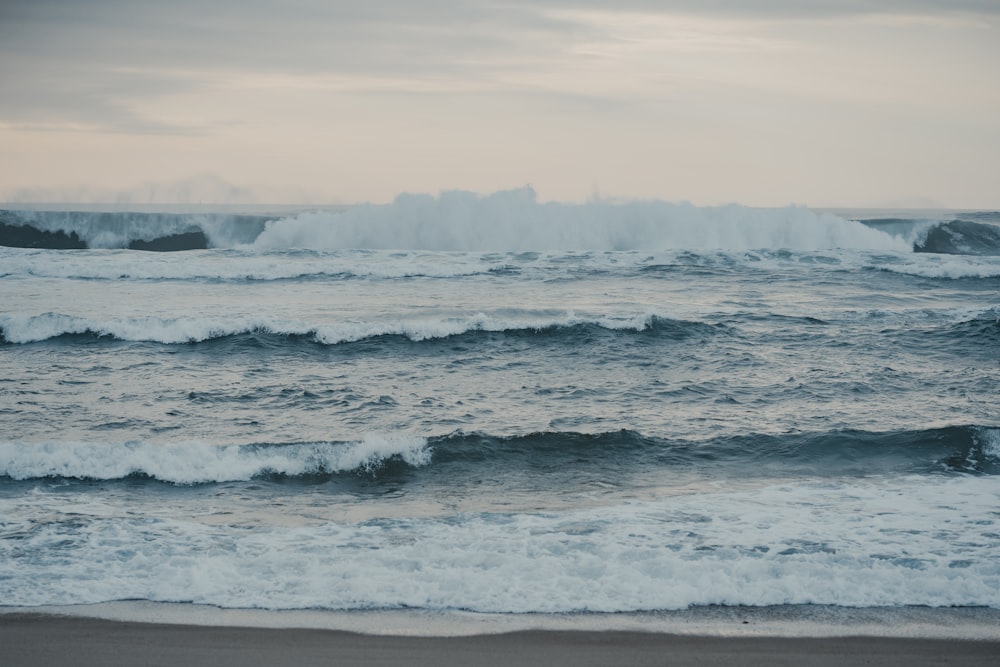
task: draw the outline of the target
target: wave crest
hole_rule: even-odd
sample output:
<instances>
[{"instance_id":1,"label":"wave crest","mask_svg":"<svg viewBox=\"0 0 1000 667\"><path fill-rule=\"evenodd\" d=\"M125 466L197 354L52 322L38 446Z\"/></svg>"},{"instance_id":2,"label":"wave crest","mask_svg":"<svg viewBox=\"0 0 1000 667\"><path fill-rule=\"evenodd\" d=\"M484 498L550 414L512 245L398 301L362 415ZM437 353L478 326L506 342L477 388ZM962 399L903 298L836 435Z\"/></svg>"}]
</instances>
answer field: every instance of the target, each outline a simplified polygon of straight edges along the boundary
<instances>
[{"instance_id":1,"label":"wave crest","mask_svg":"<svg viewBox=\"0 0 1000 667\"><path fill-rule=\"evenodd\" d=\"M466 251L556 251L560 250L725 249L783 248L797 250L848 248L910 251L906 242L864 225L829 214L817 214L805 208L758 209L737 205L705 207L656 201L617 202L597 201L584 204L540 203L531 187L483 195L455 190L438 195L402 195L386 205L364 204L339 213L312 212L269 222L253 245L260 249L308 248L329 250L355 248Z\"/></svg>"},{"instance_id":2,"label":"wave crest","mask_svg":"<svg viewBox=\"0 0 1000 667\"><path fill-rule=\"evenodd\" d=\"M422 466L430 461L431 454L425 439L401 434L370 434L355 442L339 443L304 443L281 445L239 445L218 446L199 442L161 444L146 442L130 442L114 444L76 443L48 443L35 445L13 442L0 443L0 474L18 480L42 478L64 478L112 480L141 475L161 481L178 484L193 484L243 481L270 474L297 476L358 471L371 472L396 459L413 466Z\"/></svg>"},{"instance_id":3,"label":"wave crest","mask_svg":"<svg viewBox=\"0 0 1000 667\"><path fill-rule=\"evenodd\" d=\"M171 251L233 246L251 242L263 229L268 218L264 216L210 213L151 213L72 211L32 211L0 211L0 245L62 249L97 248L128 248L140 250Z\"/></svg>"},{"instance_id":4,"label":"wave crest","mask_svg":"<svg viewBox=\"0 0 1000 667\"><path fill-rule=\"evenodd\" d=\"M116 480L139 476L182 485L242 481L273 475L299 477L357 472L373 473L396 464L422 468L431 464L446 466L449 475L489 476L520 475L522 469L543 467L555 475L597 467L606 472L631 470L710 469L713 479L733 473L746 478L748 461L757 470L780 474L834 476L916 472L1000 475L1000 428L981 426L953 426L936 429L879 433L851 431L773 435L751 435L700 441L664 439L626 430L601 433L545 432L508 436L458 432L427 438L400 433L368 434L358 441L273 444L214 445L201 442L43 443L0 442L0 477L21 480L48 478Z\"/></svg>"},{"instance_id":5,"label":"wave crest","mask_svg":"<svg viewBox=\"0 0 1000 667\"><path fill-rule=\"evenodd\" d=\"M105 248L170 251L213 248L241 248L249 251L303 249L323 250L368 249L511 252L533 251L710 250L745 250L778 249L801 251L838 249L992 256L1000 255L1000 230L995 213L962 213L962 219L850 219L797 206L764 210L740 205L702 206L656 200L634 201L597 200L581 204L538 201L534 191L529 187L484 195L452 190L438 195L402 194L389 204L365 204L289 214L252 215L218 212L196 213L0 210L0 246L58 249Z\"/></svg>"},{"instance_id":6,"label":"wave crest","mask_svg":"<svg viewBox=\"0 0 1000 667\"><path fill-rule=\"evenodd\" d=\"M1000 226L958 219L936 225L925 232L922 239L915 244L914 249L918 252L945 254L991 256L1000 255Z\"/></svg>"},{"instance_id":7,"label":"wave crest","mask_svg":"<svg viewBox=\"0 0 1000 667\"><path fill-rule=\"evenodd\" d=\"M288 338L305 338L324 345L334 345L390 336L400 337L416 342L441 339L477 332L506 333L554 333L590 328L611 331L653 332L680 339L690 335L717 331L714 325L672 319L654 314L614 317L587 317L569 313L547 316L531 314L503 316L480 313L470 315L433 319L344 322L318 325L302 322L244 318L190 318L168 319L151 317L99 320L57 313L47 313L31 316L0 315L0 343L21 344L45 341L65 336L88 335L126 341L178 344L196 343L248 335L273 336Z\"/></svg>"}]
</instances>

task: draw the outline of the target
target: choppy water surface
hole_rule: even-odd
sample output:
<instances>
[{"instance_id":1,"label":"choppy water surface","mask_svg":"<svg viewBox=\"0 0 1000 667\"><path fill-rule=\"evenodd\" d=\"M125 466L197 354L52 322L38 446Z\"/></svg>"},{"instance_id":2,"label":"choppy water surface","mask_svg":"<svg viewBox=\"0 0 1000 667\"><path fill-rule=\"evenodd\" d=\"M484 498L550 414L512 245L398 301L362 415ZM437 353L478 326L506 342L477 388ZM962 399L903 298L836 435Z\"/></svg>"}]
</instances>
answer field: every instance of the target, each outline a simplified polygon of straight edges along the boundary
<instances>
[{"instance_id":1,"label":"choppy water surface","mask_svg":"<svg viewBox=\"0 0 1000 667\"><path fill-rule=\"evenodd\" d=\"M135 599L278 609L409 608L490 612L641 611L707 605L1000 606L1000 249L996 214L856 220L799 209L700 208L662 204L549 205L516 191L487 197L402 198L390 205L287 217L6 212L0 240L34 247L0 247L0 603L21 607ZM161 254L134 248L164 239L201 248ZM82 247L55 246L60 234Z\"/></svg>"}]
</instances>

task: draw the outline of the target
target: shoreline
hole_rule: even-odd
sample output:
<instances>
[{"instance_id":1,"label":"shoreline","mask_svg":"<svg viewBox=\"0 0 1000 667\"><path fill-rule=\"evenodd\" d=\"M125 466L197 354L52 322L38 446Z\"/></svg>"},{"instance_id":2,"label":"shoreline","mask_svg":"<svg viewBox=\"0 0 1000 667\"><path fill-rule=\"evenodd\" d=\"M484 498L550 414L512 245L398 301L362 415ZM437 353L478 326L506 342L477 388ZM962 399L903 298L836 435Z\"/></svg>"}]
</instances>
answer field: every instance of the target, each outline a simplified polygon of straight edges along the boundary
<instances>
[{"instance_id":1,"label":"shoreline","mask_svg":"<svg viewBox=\"0 0 1000 667\"><path fill-rule=\"evenodd\" d=\"M214 667L251 667L276 664L315 665L343 664L428 666L441 664L580 666L617 664L642 665L804 665L808 667L873 663L883 665L995 665L1000 651L999 640L933 639L861 636L827 637L704 636L613 630L525 630L504 633L441 637L363 634L339 630L296 628L274 628L146 623L22 612L0 614L0 643L4 648L4 663L13 667L33 665L120 666L143 664L170 665L210 665Z\"/></svg>"},{"instance_id":2,"label":"shoreline","mask_svg":"<svg viewBox=\"0 0 1000 667\"><path fill-rule=\"evenodd\" d=\"M987 607L935 607L913 606L855 608L826 605L730 606L709 605L677 610L622 612L532 613L490 613L455 610L404 609L376 609L343 611L312 609L277 610L217 607L212 605L131 600L90 604L0 608L0 621L9 616L27 616L88 619L149 624L270 629L332 630L373 636L450 637L505 634L529 631L556 632L625 632L687 636L722 637L808 638L870 637L877 638L1000 641L1000 609Z\"/></svg>"}]
</instances>

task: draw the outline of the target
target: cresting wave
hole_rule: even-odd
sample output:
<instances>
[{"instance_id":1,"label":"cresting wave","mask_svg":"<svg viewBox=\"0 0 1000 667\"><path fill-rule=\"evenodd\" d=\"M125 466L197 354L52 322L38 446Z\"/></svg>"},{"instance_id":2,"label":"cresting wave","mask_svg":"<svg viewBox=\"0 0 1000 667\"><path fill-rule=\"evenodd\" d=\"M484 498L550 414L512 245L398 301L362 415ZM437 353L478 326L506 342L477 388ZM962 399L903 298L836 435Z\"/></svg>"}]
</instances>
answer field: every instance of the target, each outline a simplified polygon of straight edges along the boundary
<instances>
[{"instance_id":1,"label":"cresting wave","mask_svg":"<svg viewBox=\"0 0 1000 667\"><path fill-rule=\"evenodd\" d=\"M506 251L615 250L682 248L689 249L716 249L786 248L796 250L847 248L907 250L905 242L868 227L828 214L818 215L804 208L756 209L742 206L702 207L658 201L620 203L601 201L584 204L540 203L530 187L480 196L466 192L446 192L437 197L426 195L402 195L389 205L360 205L335 216L319 211L270 222L253 244L258 248L398 248L467 251L483 250Z\"/></svg>"},{"instance_id":2,"label":"cresting wave","mask_svg":"<svg viewBox=\"0 0 1000 667\"><path fill-rule=\"evenodd\" d=\"M448 338L476 332L511 333L555 333L591 328L613 331L653 332L677 338L717 331L715 325L677 320L653 314L644 314L620 318L609 317L589 318L567 313L560 317L526 316L521 318L499 317L482 313L442 319L420 319L377 322L346 322L334 324L314 325L302 322L241 318L215 319L211 318L167 319L150 317L97 321L87 318L56 313L45 313L33 316L0 315L0 343L25 344L78 335L105 337L116 340L173 344L197 343L243 336L275 337L289 339L297 338L325 345L334 345L384 337L400 337L415 342Z\"/></svg>"},{"instance_id":3,"label":"cresting wave","mask_svg":"<svg viewBox=\"0 0 1000 667\"><path fill-rule=\"evenodd\" d=\"M305 476L357 471L372 471L395 459L413 466L425 465L431 459L426 439L398 434L369 434L357 442L339 443L305 443L278 445L216 446L204 443L155 443L133 442L105 444L87 443L45 443L36 445L14 442L0 443L0 475L17 480L44 478L64 478L114 480L137 475L175 484L196 484L248 480L264 475Z\"/></svg>"},{"instance_id":4,"label":"cresting wave","mask_svg":"<svg viewBox=\"0 0 1000 667\"><path fill-rule=\"evenodd\" d=\"M680 609L694 605L987 606L1000 608L1000 545L996 537L996 476L980 474L899 474L878 468L874 475L768 476L759 484L724 484L713 474L699 489L617 499L609 504L581 502L560 510L513 511L507 502L476 510L407 516L344 517L328 503L308 502L318 495L280 487L282 505L273 516L220 514L204 493L187 496L188 488L161 489L174 509L142 513L133 511L134 478L124 487L105 484L94 494L66 493L64 484L34 484L28 495L1 494L0 582L5 604L20 606L83 604L125 599L195 603L235 608L356 610L396 608L510 613L615 612ZM529 438L507 440L514 450L525 449L548 484L555 467L544 446ZM193 451L175 451L159 470L187 483L205 478L204 472L184 472ZM393 447L381 452L413 452L419 464L425 450L459 447L460 438ZM437 461L396 477L375 494L439 468ZM268 456L296 446L244 448L251 459ZM149 454L145 445L113 452L97 462L111 464L114 455ZM956 436L953 428L913 433L918 439ZM978 432L996 445L996 430L957 428L957 435ZM497 478L496 459L480 466L479 478ZM728 479L742 480L754 457L750 454ZM307 502L289 522L289 505L303 497ZM74 456L67 446L52 448L55 459ZM522 477L525 469L515 467L508 478ZM17 456L27 456L33 448L16 447ZM454 475L444 475L444 484L455 484ZM615 451L604 462L623 458ZM220 469L215 458L205 468ZM371 460L361 452L354 461Z\"/></svg>"},{"instance_id":5,"label":"cresting wave","mask_svg":"<svg viewBox=\"0 0 1000 667\"><path fill-rule=\"evenodd\" d=\"M125 248L155 251L176 251L217 247L228 247L251 242L263 231L268 218L259 216L220 214L198 214L59 211L22 211L0 210L0 245L19 247L63 249L102 248Z\"/></svg>"},{"instance_id":6,"label":"cresting wave","mask_svg":"<svg viewBox=\"0 0 1000 667\"><path fill-rule=\"evenodd\" d=\"M723 322L688 320L655 313L614 316L586 316L571 312L557 313L525 311L520 314L489 314L481 312L450 317L355 321L318 324L304 321L254 317L207 317L169 318L149 317L98 319L52 312L35 315L0 315L0 344L27 344L80 336L111 341L156 343L167 345L180 345L229 340L251 344L269 340L277 344L309 343L332 346L379 339L397 339L414 342L428 342L482 334L577 339L607 333L644 334L668 340L703 339L710 336L738 333L739 316L735 315ZM994 338L1000 331L1000 306L994 306L981 311L947 313L929 321L926 313L918 313L923 335L937 332L949 336ZM889 325L912 329L913 321L904 313L891 317L878 310L851 314L854 319L878 319ZM803 315L802 320L820 325L829 322Z\"/></svg>"},{"instance_id":7,"label":"cresting wave","mask_svg":"<svg viewBox=\"0 0 1000 667\"><path fill-rule=\"evenodd\" d=\"M736 205L705 207L659 201L598 201L581 204L539 202L532 188L524 188L485 195L457 191L445 192L438 196L405 194L386 205L362 204L345 210L307 212L283 218L213 214L152 214L0 211L0 245L63 248L128 248L162 250L248 246L258 251L300 248L331 250L356 248L461 251L517 251L712 249L744 250L766 248L809 250L838 248L908 252L925 240L908 233L894 234L891 226L881 228L800 207L759 209ZM957 233L973 233L978 254L990 254L984 248L1000 249L987 233L993 226L970 221L971 232L963 227ZM951 243L955 252L961 251L962 243Z\"/></svg>"},{"instance_id":8,"label":"cresting wave","mask_svg":"<svg viewBox=\"0 0 1000 667\"><path fill-rule=\"evenodd\" d=\"M784 469L798 478L804 473L824 477L947 472L1000 475L1000 429L980 426L956 426L922 431L875 433L857 431L780 435L751 435L699 442L660 439L629 431L590 434L553 432L506 437L461 432L429 438L401 434L370 434L355 442L260 444L218 446L200 442L174 443L138 442L112 443L0 443L0 478L27 480L48 478L114 480L143 476L157 481L183 485L244 481L265 477L326 477L340 473L390 475L396 463L417 468L433 465L469 468L467 474L509 475L527 466L552 470L584 469L594 466L609 474L629 467L648 471L665 467L683 470L711 467L713 476L722 478L729 463L745 478L765 470L772 475ZM752 462L756 471L747 473L747 462Z\"/></svg>"}]
</instances>

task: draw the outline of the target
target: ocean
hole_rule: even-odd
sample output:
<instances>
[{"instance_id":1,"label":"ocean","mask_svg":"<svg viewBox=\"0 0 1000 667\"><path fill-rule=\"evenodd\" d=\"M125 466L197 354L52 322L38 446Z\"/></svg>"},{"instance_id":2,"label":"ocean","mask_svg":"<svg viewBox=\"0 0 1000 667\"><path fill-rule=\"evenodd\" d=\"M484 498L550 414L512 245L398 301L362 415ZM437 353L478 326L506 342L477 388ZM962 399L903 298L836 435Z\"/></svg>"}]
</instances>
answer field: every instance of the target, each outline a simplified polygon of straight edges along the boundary
<instances>
[{"instance_id":1,"label":"ocean","mask_svg":"<svg viewBox=\"0 0 1000 667\"><path fill-rule=\"evenodd\" d=\"M63 608L111 603L174 603L171 608L355 614L410 612L527 619L690 613L708 609L833 610L1000 608L1000 213L985 211L823 211L600 200L581 204L544 203L526 189L491 194L405 195L388 204L309 210L100 211L51 206L0 211L0 603L12 609Z\"/></svg>"}]
</instances>

